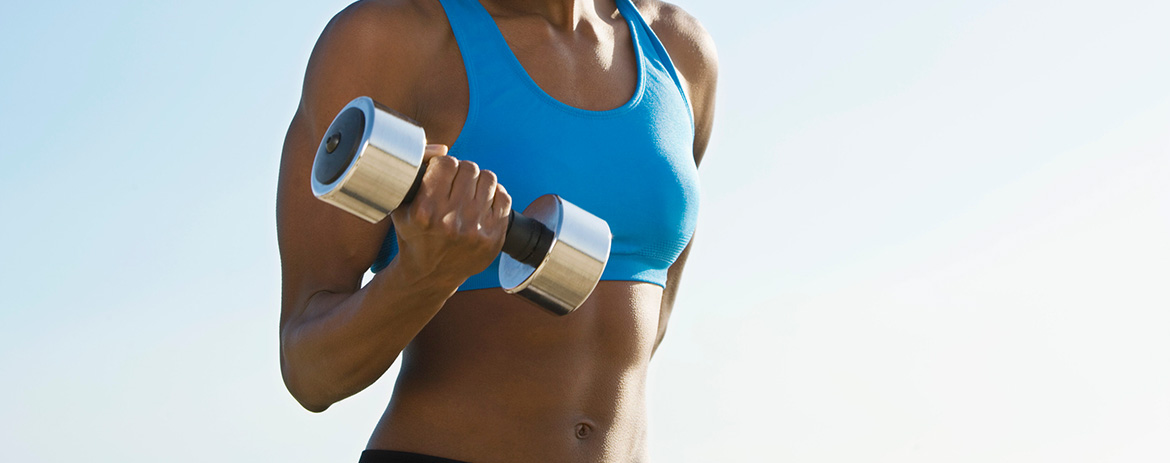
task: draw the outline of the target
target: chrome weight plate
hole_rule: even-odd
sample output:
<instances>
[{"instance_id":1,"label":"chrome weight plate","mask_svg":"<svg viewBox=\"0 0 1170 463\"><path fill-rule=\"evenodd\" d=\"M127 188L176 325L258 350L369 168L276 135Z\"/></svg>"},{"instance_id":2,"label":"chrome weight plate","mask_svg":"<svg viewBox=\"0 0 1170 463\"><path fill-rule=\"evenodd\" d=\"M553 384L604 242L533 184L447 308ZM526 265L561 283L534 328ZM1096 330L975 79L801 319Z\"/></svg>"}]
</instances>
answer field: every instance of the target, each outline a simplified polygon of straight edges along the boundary
<instances>
[{"instance_id":1,"label":"chrome weight plate","mask_svg":"<svg viewBox=\"0 0 1170 463\"><path fill-rule=\"evenodd\" d=\"M499 275L501 285L506 292L518 295L558 315L565 315L578 308L588 297L600 279L609 257L612 236L609 226L605 221L557 196L549 194L537 198L522 212L525 216L535 219L553 231L555 237L541 264L535 267L522 263L505 254L500 256Z\"/></svg>"},{"instance_id":2,"label":"chrome weight plate","mask_svg":"<svg viewBox=\"0 0 1170 463\"><path fill-rule=\"evenodd\" d=\"M381 221L400 204L413 184L421 164L426 143L425 133L421 127L403 116L363 95L353 100L342 109L328 128L316 153L311 176L312 191L316 197L372 223Z\"/></svg>"}]
</instances>

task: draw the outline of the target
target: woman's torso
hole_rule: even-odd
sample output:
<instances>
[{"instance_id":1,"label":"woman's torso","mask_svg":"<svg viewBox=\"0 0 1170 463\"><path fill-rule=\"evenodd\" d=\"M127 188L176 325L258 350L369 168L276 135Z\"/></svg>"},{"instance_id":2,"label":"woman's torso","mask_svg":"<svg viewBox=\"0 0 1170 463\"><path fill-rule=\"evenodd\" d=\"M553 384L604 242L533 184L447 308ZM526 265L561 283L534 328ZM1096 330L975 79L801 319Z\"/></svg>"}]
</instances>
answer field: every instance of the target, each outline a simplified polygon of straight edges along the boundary
<instances>
[{"instance_id":1,"label":"woman's torso","mask_svg":"<svg viewBox=\"0 0 1170 463\"><path fill-rule=\"evenodd\" d=\"M370 440L368 448L401 450L474 461L634 461L643 457L645 429L644 381L659 325L662 287L653 283L633 281L601 281L587 303L568 316L556 317L497 288L457 292L403 353L403 361L393 398ZM549 96L566 105L592 111L612 110L627 104L639 88L637 55L625 17L602 15L581 26L592 30L575 35L549 29L543 18L503 14L487 4L515 56L532 80ZM464 128L469 108L468 79L458 45L448 29L446 40L429 66L434 70L415 90L415 106L404 111L421 122L431 143L455 144ZM441 7L435 2L429 15L438 27L448 27Z\"/></svg>"},{"instance_id":2,"label":"woman's torso","mask_svg":"<svg viewBox=\"0 0 1170 463\"><path fill-rule=\"evenodd\" d=\"M656 334L661 288L653 284L636 282L601 282L587 303L570 315L558 318L498 290L487 289L457 293L406 349L392 400L370 440L368 448L403 450L475 462L508 461L636 461L643 457L645 429L644 387L647 368Z\"/></svg>"}]
</instances>

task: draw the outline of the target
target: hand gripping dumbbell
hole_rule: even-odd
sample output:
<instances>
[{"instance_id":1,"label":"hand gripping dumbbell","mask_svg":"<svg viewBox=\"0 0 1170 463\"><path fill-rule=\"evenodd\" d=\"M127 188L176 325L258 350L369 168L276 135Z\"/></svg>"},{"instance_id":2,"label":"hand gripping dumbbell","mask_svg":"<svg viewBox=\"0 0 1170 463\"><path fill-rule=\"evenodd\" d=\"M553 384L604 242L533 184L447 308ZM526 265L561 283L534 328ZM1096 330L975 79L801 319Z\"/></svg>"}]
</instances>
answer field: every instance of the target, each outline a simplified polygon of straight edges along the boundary
<instances>
[{"instance_id":1,"label":"hand gripping dumbbell","mask_svg":"<svg viewBox=\"0 0 1170 463\"><path fill-rule=\"evenodd\" d=\"M426 140L422 127L364 95L353 100L339 112L327 130L317 151L311 174L312 191L318 198L372 223L380 222L393 210L410 202L419 188L425 169L423 158ZM537 198L521 213L511 212L499 268L500 284L506 292L518 295L558 315L568 314L580 306L597 285L608 259L612 235L605 221L555 195L549 194Z\"/></svg>"}]
</instances>

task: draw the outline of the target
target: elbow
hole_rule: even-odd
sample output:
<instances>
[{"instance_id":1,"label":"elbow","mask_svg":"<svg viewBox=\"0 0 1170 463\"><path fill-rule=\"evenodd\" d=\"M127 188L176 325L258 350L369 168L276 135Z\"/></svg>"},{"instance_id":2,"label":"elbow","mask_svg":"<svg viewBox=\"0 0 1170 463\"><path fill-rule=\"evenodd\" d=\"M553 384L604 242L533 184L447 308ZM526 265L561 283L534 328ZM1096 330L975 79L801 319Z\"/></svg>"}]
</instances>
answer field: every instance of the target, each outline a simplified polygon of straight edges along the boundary
<instances>
[{"instance_id":1,"label":"elbow","mask_svg":"<svg viewBox=\"0 0 1170 463\"><path fill-rule=\"evenodd\" d=\"M321 402L312 402L305 398L298 396L294 394L294 397L302 407L309 411L313 413L320 413L325 411L332 404L323 401Z\"/></svg>"},{"instance_id":2,"label":"elbow","mask_svg":"<svg viewBox=\"0 0 1170 463\"><path fill-rule=\"evenodd\" d=\"M322 413L338 400L331 397L328 391L313 382L310 375L305 375L303 367L299 369L290 362L289 358L282 350L281 357L281 370L282 378L287 390L300 405L307 410L314 413Z\"/></svg>"},{"instance_id":3,"label":"elbow","mask_svg":"<svg viewBox=\"0 0 1170 463\"><path fill-rule=\"evenodd\" d=\"M298 381L294 374L290 374L288 367L282 363L282 374L286 388L295 400L305 409L314 413L322 413L337 401L330 400L327 394L322 391L309 387L302 381Z\"/></svg>"}]
</instances>

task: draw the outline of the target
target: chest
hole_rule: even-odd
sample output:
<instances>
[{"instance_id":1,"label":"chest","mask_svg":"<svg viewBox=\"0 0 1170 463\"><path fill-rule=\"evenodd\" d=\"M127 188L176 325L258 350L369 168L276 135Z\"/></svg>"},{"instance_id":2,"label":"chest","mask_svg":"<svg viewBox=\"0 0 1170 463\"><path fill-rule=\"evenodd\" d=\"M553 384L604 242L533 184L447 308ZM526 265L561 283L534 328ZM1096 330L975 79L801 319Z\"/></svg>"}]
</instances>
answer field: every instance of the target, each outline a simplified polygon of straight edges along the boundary
<instances>
[{"instance_id":1,"label":"chest","mask_svg":"<svg viewBox=\"0 0 1170 463\"><path fill-rule=\"evenodd\" d=\"M637 90L639 69L632 36L620 18L600 25L590 25L588 33L583 32L572 38L556 34L529 21L518 19L497 21L497 25L513 56L527 75L542 92L567 106L592 111L601 111L619 107L629 101ZM447 44L426 65L430 70L425 79L419 79L413 92L413 106L401 110L420 122L426 131L430 142L452 145L466 122L470 95L466 68L456 40L452 36Z\"/></svg>"},{"instance_id":2,"label":"chest","mask_svg":"<svg viewBox=\"0 0 1170 463\"><path fill-rule=\"evenodd\" d=\"M689 104L652 36L634 27L611 29L612 37L586 42L567 41L517 22L499 21L499 34L489 33L461 44L452 38L447 49L430 64L435 73L419 84L414 114L426 129L429 142L447 144L455 158L470 160L495 173L519 210L540 195L554 193L609 222L614 235L612 253L629 257L628 275L610 275L620 279L661 279L653 276L634 278L637 269L668 267L685 246L696 221L698 181L692 150L694 136Z\"/></svg>"}]
</instances>

